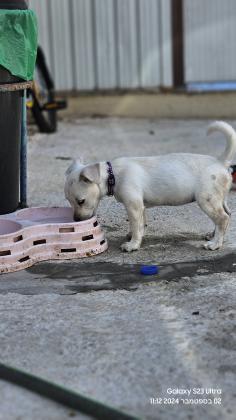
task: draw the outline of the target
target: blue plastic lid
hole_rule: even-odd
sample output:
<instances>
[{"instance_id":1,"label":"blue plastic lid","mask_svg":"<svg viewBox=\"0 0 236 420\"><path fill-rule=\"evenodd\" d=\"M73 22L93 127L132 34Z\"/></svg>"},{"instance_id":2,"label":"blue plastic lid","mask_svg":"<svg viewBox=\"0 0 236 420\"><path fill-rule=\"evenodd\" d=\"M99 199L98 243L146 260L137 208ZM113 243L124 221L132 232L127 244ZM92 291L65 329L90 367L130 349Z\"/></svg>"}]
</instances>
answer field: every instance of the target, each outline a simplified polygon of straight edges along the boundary
<instances>
[{"instance_id":1,"label":"blue plastic lid","mask_svg":"<svg viewBox=\"0 0 236 420\"><path fill-rule=\"evenodd\" d=\"M153 275L158 274L159 270L158 266L154 265L143 265L145 266L141 266L140 273L144 275Z\"/></svg>"}]
</instances>

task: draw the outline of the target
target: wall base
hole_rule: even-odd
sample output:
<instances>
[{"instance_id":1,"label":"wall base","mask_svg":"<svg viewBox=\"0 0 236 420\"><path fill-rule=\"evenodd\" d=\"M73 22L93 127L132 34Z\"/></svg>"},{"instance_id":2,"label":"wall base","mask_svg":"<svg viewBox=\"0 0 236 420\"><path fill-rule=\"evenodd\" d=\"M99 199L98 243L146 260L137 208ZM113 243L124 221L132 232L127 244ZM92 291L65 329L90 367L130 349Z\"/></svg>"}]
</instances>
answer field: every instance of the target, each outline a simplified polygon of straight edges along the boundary
<instances>
[{"instance_id":1,"label":"wall base","mask_svg":"<svg viewBox=\"0 0 236 420\"><path fill-rule=\"evenodd\" d=\"M110 116L114 117L147 118L230 118L234 119L236 116L236 92L202 93L154 93L150 93L134 92L136 93L110 94L86 94L82 93L75 96L68 95L68 109L59 112L62 117L70 116L83 117L89 116L106 117Z\"/></svg>"}]
</instances>

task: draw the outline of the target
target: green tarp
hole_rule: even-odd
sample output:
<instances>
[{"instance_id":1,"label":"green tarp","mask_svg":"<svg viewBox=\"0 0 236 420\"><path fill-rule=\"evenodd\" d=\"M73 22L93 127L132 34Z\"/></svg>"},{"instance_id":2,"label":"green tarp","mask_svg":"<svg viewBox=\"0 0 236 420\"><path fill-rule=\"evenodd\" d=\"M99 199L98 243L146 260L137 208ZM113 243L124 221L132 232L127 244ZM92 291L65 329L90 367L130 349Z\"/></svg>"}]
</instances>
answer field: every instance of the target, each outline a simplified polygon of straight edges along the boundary
<instances>
[{"instance_id":1,"label":"green tarp","mask_svg":"<svg viewBox=\"0 0 236 420\"><path fill-rule=\"evenodd\" d=\"M0 10L0 65L9 70L11 74L24 80L32 80L33 78L36 57L37 49L37 21L35 13L31 10L4 10Z\"/></svg>"}]
</instances>

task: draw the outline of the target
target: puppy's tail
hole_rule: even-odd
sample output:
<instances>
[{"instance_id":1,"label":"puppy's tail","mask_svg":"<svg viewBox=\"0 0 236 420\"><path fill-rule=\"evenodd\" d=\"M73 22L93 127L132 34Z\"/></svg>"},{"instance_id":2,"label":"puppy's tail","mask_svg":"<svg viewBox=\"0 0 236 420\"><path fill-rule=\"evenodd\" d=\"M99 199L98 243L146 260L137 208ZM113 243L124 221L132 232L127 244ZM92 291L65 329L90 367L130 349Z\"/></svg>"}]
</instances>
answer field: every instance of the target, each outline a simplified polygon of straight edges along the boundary
<instances>
[{"instance_id":1,"label":"puppy's tail","mask_svg":"<svg viewBox=\"0 0 236 420\"><path fill-rule=\"evenodd\" d=\"M207 132L207 135L211 134L212 132L219 131L225 135L227 143L226 147L223 153L218 159L222 162L225 167L229 167L236 152L236 133L232 126L225 122L221 121L216 121L209 125Z\"/></svg>"}]
</instances>

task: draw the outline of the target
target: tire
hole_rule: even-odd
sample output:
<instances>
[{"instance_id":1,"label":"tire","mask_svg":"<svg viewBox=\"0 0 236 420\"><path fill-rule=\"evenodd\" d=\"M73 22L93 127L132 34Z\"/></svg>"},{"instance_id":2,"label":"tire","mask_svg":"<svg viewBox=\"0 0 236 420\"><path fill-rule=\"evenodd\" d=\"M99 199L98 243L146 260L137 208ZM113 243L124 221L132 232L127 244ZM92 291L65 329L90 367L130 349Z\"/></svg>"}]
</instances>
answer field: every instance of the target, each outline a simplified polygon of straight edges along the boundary
<instances>
[{"instance_id":1,"label":"tire","mask_svg":"<svg viewBox=\"0 0 236 420\"><path fill-rule=\"evenodd\" d=\"M33 100L31 110L36 123L40 131L44 133L54 133L57 129L57 113L56 109L44 109L44 105L47 103L51 103L55 101L55 97L54 84L48 69L42 49L38 46L37 54L35 74L35 82L36 88L30 91Z\"/></svg>"}]
</instances>

